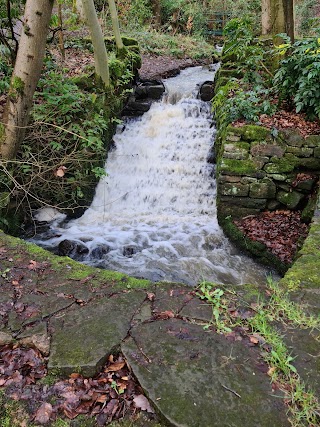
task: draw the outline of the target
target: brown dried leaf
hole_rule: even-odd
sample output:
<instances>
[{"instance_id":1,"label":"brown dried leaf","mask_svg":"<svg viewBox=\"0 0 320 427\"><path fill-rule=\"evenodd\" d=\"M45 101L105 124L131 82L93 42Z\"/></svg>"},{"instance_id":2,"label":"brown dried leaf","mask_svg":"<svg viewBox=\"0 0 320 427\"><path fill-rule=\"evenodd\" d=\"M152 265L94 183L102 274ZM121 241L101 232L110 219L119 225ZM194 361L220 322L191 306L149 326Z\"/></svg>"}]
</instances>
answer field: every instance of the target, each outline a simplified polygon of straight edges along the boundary
<instances>
[{"instance_id":1,"label":"brown dried leaf","mask_svg":"<svg viewBox=\"0 0 320 427\"><path fill-rule=\"evenodd\" d=\"M155 317L158 319L162 319L163 320L171 318L174 318L175 316L173 312L171 311L162 311L164 312L159 312L155 313Z\"/></svg>"},{"instance_id":2,"label":"brown dried leaf","mask_svg":"<svg viewBox=\"0 0 320 427\"><path fill-rule=\"evenodd\" d=\"M149 401L148 400L144 395L140 394L140 395L135 396L133 400L135 407L140 409L144 411L146 411L150 413L154 413L154 411L150 405Z\"/></svg>"},{"instance_id":3,"label":"brown dried leaf","mask_svg":"<svg viewBox=\"0 0 320 427\"><path fill-rule=\"evenodd\" d=\"M114 372L118 371L124 367L126 363L123 361L119 361L121 362L117 362L113 363L106 368L105 371L106 372Z\"/></svg>"},{"instance_id":4,"label":"brown dried leaf","mask_svg":"<svg viewBox=\"0 0 320 427\"><path fill-rule=\"evenodd\" d=\"M63 177L65 174L65 172L67 168L64 166L60 166L54 173L55 176L58 177Z\"/></svg>"},{"instance_id":5,"label":"brown dried leaf","mask_svg":"<svg viewBox=\"0 0 320 427\"><path fill-rule=\"evenodd\" d=\"M48 423L52 414L53 410L52 405L49 403L45 402L39 407L35 414L35 416L34 421L40 424L44 424Z\"/></svg>"},{"instance_id":6,"label":"brown dried leaf","mask_svg":"<svg viewBox=\"0 0 320 427\"><path fill-rule=\"evenodd\" d=\"M256 344L260 343L259 342L259 341L256 337L252 336L250 336L250 338L249 338L251 343Z\"/></svg>"}]
</instances>

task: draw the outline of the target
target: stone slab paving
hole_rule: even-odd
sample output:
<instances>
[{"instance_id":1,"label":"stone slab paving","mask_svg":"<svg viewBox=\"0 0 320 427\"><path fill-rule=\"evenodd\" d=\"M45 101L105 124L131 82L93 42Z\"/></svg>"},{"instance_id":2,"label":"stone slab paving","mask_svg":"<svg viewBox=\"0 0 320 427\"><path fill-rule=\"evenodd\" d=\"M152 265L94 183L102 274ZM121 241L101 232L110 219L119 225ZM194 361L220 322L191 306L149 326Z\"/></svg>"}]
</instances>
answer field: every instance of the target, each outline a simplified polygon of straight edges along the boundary
<instances>
[{"instance_id":1,"label":"stone slab paving","mask_svg":"<svg viewBox=\"0 0 320 427\"><path fill-rule=\"evenodd\" d=\"M78 306L73 307L65 313L56 315L51 318L49 324L49 329L52 337L51 350L48 367L52 370L57 370L63 374L67 375L80 370L86 376L91 377L101 369L111 351L119 349L120 342L126 337L130 328L131 322L133 316L142 304L146 296L145 292L139 291L128 292L120 293L111 297L102 298L82 307Z\"/></svg>"},{"instance_id":2,"label":"stone slab paving","mask_svg":"<svg viewBox=\"0 0 320 427\"><path fill-rule=\"evenodd\" d=\"M186 323L182 320L174 318L140 325L132 329L129 338L124 341L121 348L136 376L149 397L158 409L172 425L182 427L245 426L249 427L268 426L289 426L283 401L272 392L270 380L262 369L257 352L239 342L230 343L223 335L204 331L199 325Z\"/></svg>"},{"instance_id":3,"label":"stone slab paving","mask_svg":"<svg viewBox=\"0 0 320 427\"><path fill-rule=\"evenodd\" d=\"M130 278L125 275L82 266L67 258L58 258L34 246L0 233L0 272L8 271L0 276L0 345L10 342L17 342L39 348L48 358L49 371L65 375L78 370L89 377L97 372L112 351L116 349L123 351L135 375L166 424L187 427L287 426L286 408L280 390L272 388L270 378L267 374L268 366L263 362L258 345L250 345L249 338L230 337L219 334L212 328L207 331L202 327L212 319L212 308L198 297L193 288L175 283L157 284ZM312 331L281 328L285 342L296 358L294 362L299 373L311 388L319 392L319 342L317 334ZM261 299L264 290L245 285L238 288L228 288L237 304L238 313L242 311L245 319L247 307ZM19 260L17 268L14 263Z\"/></svg>"}]
</instances>

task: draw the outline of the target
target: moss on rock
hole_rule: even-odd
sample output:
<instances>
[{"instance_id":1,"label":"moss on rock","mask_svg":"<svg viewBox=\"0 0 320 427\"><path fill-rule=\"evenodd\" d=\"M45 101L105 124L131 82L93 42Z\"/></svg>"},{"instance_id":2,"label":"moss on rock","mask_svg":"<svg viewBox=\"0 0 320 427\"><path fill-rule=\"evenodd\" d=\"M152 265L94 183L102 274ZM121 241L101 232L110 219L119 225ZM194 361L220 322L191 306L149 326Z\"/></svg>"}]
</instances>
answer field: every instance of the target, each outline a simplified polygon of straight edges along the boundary
<instances>
[{"instance_id":1,"label":"moss on rock","mask_svg":"<svg viewBox=\"0 0 320 427\"><path fill-rule=\"evenodd\" d=\"M264 141L270 139L270 130L261 126L253 125L246 125L239 127L235 127L231 125L227 126L227 131L240 136L246 141Z\"/></svg>"},{"instance_id":2,"label":"moss on rock","mask_svg":"<svg viewBox=\"0 0 320 427\"><path fill-rule=\"evenodd\" d=\"M254 174L257 170L255 163L252 160L248 159L243 160L233 159L227 159L223 158L219 166L219 172L228 174L241 175L247 175Z\"/></svg>"}]
</instances>

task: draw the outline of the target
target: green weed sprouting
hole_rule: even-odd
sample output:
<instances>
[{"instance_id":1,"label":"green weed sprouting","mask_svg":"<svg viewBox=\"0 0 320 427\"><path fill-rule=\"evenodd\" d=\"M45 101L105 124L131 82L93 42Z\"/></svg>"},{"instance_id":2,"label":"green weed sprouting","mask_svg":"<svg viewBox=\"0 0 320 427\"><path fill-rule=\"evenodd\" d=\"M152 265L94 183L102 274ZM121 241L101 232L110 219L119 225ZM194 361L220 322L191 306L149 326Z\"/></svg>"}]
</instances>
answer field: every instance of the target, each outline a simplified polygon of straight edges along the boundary
<instances>
[{"instance_id":1,"label":"green weed sprouting","mask_svg":"<svg viewBox=\"0 0 320 427\"><path fill-rule=\"evenodd\" d=\"M213 324L217 327L217 332L222 333L231 332L231 328L228 327L224 321L221 316L228 309L223 298L224 292L222 289L215 287L211 282L202 281L198 287L199 291L196 293L200 299L208 301L212 306L213 322L208 324L204 326L205 331Z\"/></svg>"},{"instance_id":2,"label":"green weed sprouting","mask_svg":"<svg viewBox=\"0 0 320 427\"><path fill-rule=\"evenodd\" d=\"M295 427L315 427L319 425L320 417L320 405L318 400L311 390L307 390L298 373L294 363L295 358L288 350L280 333L271 325L275 321L280 321L286 323L291 323L300 328L310 328L320 330L320 318L306 315L299 306L289 299L289 291L283 288L269 276L267 280L267 286L270 297L268 301L260 302L255 308L255 316L236 320L228 315L228 305L229 299L223 290L211 283L204 281L199 285L197 293L200 299L204 300L212 305L213 315L212 321L203 328L207 329L213 324L219 333L228 333L236 326L242 326L253 333L259 334L263 338L264 344L268 346L269 350L263 350L261 354L270 367L269 372L272 382L277 383L278 387L283 390L285 399L289 406L288 413L291 425ZM236 299L232 298L233 304Z\"/></svg>"}]
</instances>

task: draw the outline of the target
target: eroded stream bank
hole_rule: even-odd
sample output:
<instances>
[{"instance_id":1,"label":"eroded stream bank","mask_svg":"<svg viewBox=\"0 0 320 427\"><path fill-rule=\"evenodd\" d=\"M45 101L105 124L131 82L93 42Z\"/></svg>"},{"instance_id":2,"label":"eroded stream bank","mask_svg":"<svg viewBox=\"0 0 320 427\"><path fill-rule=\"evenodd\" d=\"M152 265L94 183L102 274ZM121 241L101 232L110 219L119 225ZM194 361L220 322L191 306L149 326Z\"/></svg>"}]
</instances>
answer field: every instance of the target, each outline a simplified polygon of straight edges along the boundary
<instances>
[{"instance_id":1,"label":"eroded stream bank","mask_svg":"<svg viewBox=\"0 0 320 427\"><path fill-rule=\"evenodd\" d=\"M34 240L45 248L63 251L69 250L68 254L83 262L100 267L119 271L138 277L144 277L154 281L163 280L177 281L192 284L204 279L221 283L264 283L268 271L243 255L230 244L217 223L216 215L214 165L206 160L214 142L215 130L213 126L210 104L197 99L197 85L214 78L214 72L207 67L196 67L183 70L179 76L165 80L167 93L161 102L155 103L142 118L128 120L120 125L114 139L114 148L109 154L106 166L106 176L100 180L92 205L81 218L69 222L52 225L53 237L47 240Z\"/></svg>"}]
</instances>

